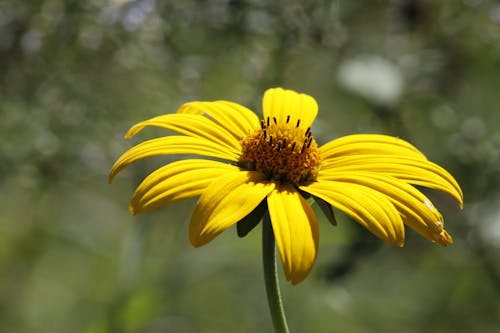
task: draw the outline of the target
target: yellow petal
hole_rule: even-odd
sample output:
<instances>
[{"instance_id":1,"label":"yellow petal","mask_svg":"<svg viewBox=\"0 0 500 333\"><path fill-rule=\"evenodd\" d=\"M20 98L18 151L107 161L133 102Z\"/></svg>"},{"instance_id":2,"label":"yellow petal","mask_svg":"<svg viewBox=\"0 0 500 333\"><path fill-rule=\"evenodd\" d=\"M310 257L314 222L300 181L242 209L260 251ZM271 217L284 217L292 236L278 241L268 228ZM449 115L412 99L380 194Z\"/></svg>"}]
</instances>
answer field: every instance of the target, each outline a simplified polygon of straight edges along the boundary
<instances>
[{"instance_id":1,"label":"yellow petal","mask_svg":"<svg viewBox=\"0 0 500 333\"><path fill-rule=\"evenodd\" d=\"M264 174L254 171L228 171L226 174L214 180L206 189L202 194L198 202L192 215L189 232L192 245L197 247L206 244L227 228L239 221L247 215L263 201L268 193L274 189L274 183L264 182Z\"/></svg>"},{"instance_id":2,"label":"yellow petal","mask_svg":"<svg viewBox=\"0 0 500 333\"><path fill-rule=\"evenodd\" d=\"M415 147L403 139L391 136L375 134L355 134L342 137L331 141L320 147L320 154L323 160L334 159L332 158L347 156L364 154L383 155L392 155L414 157L414 158L425 159L425 156Z\"/></svg>"},{"instance_id":3,"label":"yellow petal","mask_svg":"<svg viewBox=\"0 0 500 333\"><path fill-rule=\"evenodd\" d=\"M199 115L206 114L222 127L232 134L236 139L240 139L246 136L255 130L260 128L260 123L256 114L242 105L236 103L220 100L222 101L206 102L191 102L183 104L177 111L178 114L192 114Z\"/></svg>"},{"instance_id":4,"label":"yellow petal","mask_svg":"<svg viewBox=\"0 0 500 333\"><path fill-rule=\"evenodd\" d=\"M405 156L396 156L360 155L358 156L347 156L335 158L322 162L321 171L325 177L338 172L349 172L368 171L375 172L391 176L415 185L423 186L443 191L453 196L462 208L463 200L463 194L460 187L454 178L444 169L438 165L427 160Z\"/></svg>"},{"instance_id":5,"label":"yellow petal","mask_svg":"<svg viewBox=\"0 0 500 333\"><path fill-rule=\"evenodd\" d=\"M215 161L196 159L189 159L171 163L158 169L145 178L135 191L129 207L131 211L134 215L154 209L169 203L200 195L213 180L231 171L239 171L239 168L231 165Z\"/></svg>"},{"instance_id":6,"label":"yellow petal","mask_svg":"<svg viewBox=\"0 0 500 333\"><path fill-rule=\"evenodd\" d=\"M404 222L406 224L426 238L441 245L448 244L446 239L442 239L442 235L444 224L443 218L437 209L435 209L430 200L416 188L402 181L390 176L386 176L378 173L359 171L355 173L349 172L338 172L329 174L327 177L323 178L321 172L318 177L318 181L327 180L358 184L372 189L384 195L391 201L401 214Z\"/></svg>"},{"instance_id":7,"label":"yellow petal","mask_svg":"<svg viewBox=\"0 0 500 333\"><path fill-rule=\"evenodd\" d=\"M118 172L130 164L140 159L159 155L174 154L192 154L215 157L231 161L238 161L239 156L239 152L233 150L221 145L202 138L179 136L167 136L146 141L135 146L127 151L116 161L111 170L109 177L110 183Z\"/></svg>"},{"instance_id":8,"label":"yellow petal","mask_svg":"<svg viewBox=\"0 0 500 333\"><path fill-rule=\"evenodd\" d=\"M318 112L318 106L316 100L311 96L304 94L300 94L292 90L285 90L281 88L273 88L267 90L264 95L263 102L263 115L266 120L268 116L272 122L274 117L278 123L286 123L287 121L291 124L306 129L311 126Z\"/></svg>"},{"instance_id":9,"label":"yellow petal","mask_svg":"<svg viewBox=\"0 0 500 333\"><path fill-rule=\"evenodd\" d=\"M300 189L324 200L351 217L388 244L396 244L402 247L404 240L404 226L400 215L394 206L385 195L379 193L373 190L360 185L326 180L319 180L306 186L300 186Z\"/></svg>"},{"instance_id":10,"label":"yellow petal","mask_svg":"<svg viewBox=\"0 0 500 333\"><path fill-rule=\"evenodd\" d=\"M187 114L169 114L160 116L138 123L131 128L126 135L127 138L130 138L147 126L156 126L172 130L182 134L194 137L203 138L237 150L241 150L241 146L240 139L235 137L224 128L213 121L201 115Z\"/></svg>"},{"instance_id":11,"label":"yellow petal","mask_svg":"<svg viewBox=\"0 0 500 333\"><path fill-rule=\"evenodd\" d=\"M292 284L296 284L302 281L309 273L315 261L317 253L319 238L318 227L316 218L311 208L305 199L292 187L286 187L288 188L276 189L269 194L267 199L271 221L277 245L283 265L286 277Z\"/></svg>"}]
</instances>

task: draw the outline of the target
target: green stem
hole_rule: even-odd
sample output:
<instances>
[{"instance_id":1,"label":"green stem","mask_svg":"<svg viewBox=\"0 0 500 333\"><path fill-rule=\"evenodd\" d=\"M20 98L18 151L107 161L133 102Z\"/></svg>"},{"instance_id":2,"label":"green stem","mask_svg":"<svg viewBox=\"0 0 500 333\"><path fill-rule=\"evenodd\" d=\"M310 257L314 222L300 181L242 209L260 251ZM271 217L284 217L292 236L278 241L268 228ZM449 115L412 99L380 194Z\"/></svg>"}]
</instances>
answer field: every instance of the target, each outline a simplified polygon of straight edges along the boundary
<instances>
[{"instance_id":1,"label":"green stem","mask_svg":"<svg viewBox=\"0 0 500 333\"><path fill-rule=\"evenodd\" d=\"M278 282L275 247L275 240L268 212L263 217L262 236L263 264L264 268L264 274L267 298L275 331L277 333L289 333L280 293Z\"/></svg>"}]
</instances>

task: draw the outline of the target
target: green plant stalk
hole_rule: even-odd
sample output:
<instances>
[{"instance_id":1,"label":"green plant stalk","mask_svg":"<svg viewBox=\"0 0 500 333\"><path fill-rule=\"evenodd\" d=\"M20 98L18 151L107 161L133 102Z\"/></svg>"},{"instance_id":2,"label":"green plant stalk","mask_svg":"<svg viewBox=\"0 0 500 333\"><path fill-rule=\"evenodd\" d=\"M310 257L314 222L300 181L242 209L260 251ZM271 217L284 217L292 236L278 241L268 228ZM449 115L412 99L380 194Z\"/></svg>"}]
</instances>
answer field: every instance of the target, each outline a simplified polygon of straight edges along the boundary
<instances>
[{"instance_id":1,"label":"green plant stalk","mask_svg":"<svg viewBox=\"0 0 500 333\"><path fill-rule=\"evenodd\" d=\"M275 240L268 212L263 216L262 237L263 262L264 270L264 274L267 298L274 328L276 333L289 333L280 293L278 281L277 268L276 261Z\"/></svg>"}]
</instances>

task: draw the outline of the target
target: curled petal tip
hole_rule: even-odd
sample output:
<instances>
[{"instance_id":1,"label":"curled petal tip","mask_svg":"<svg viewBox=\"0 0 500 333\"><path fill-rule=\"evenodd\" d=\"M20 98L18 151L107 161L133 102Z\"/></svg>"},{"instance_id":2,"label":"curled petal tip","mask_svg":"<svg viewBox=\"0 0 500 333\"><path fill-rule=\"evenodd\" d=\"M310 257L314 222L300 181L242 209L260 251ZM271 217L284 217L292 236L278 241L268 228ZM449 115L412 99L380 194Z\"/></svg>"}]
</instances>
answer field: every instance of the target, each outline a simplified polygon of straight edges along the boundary
<instances>
[{"instance_id":1,"label":"curled petal tip","mask_svg":"<svg viewBox=\"0 0 500 333\"><path fill-rule=\"evenodd\" d=\"M136 135L139 131L145 127L144 122L143 122L136 124L129 128L129 129L124 136L126 140Z\"/></svg>"},{"instance_id":2,"label":"curled petal tip","mask_svg":"<svg viewBox=\"0 0 500 333\"><path fill-rule=\"evenodd\" d=\"M134 216L138 214L138 212L135 206L131 203L130 203L128 207L129 212Z\"/></svg>"},{"instance_id":3,"label":"curled petal tip","mask_svg":"<svg viewBox=\"0 0 500 333\"><path fill-rule=\"evenodd\" d=\"M201 247L204 243L202 243L199 239L195 239L191 237L190 236L190 241L191 245L195 248Z\"/></svg>"},{"instance_id":4,"label":"curled petal tip","mask_svg":"<svg viewBox=\"0 0 500 333\"><path fill-rule=\"evenodd\" d=\"M448 234L444 229L440 234L440 238L445 244L443 245L453 244L453 240L450 234Z\"/></svg>"},{"instance_id":5,"label":"curled petal tip","mask_svg":"<svg viewBox=\"0 0 500 333\"><path fill-rule=\"evenodd\" d=\"M442 246L446 246L450 244L453 244L453 240L450 234L444 230L440 233L435 235L435 242Z\"/></svg>"},{"instance_id":6,"label":"curled petal tip","mask_svg":"<svg viewBox=\"0 0 500 333\"><path fill-rule=\"evenodd\" d=\"M404 247L404 240L400 240L384 239L384 243L388 246L391 247L396 246L401 248Z\"/></svg>"},{"instance_id":7,"label":"curled petal tip","mask_svg":"<svg viewBox=\"0 0 500 333\"><path fill-rule=\"evenodd\" d=\"M133 129L132 127L124 136L125 139L128 139L132 137L136 134L136 130L135 132Z\"/></svg>"},{"instance_id":8,"label":"curled petal tip","mask_svg":"<svg viewBox=\"0 0 500 333\"><path fill-rule=\"evenodd\" d=\"M309 274L309 272L305 273L307 274L295 274L291 276L288 276L286 277L289 282L294 286L300 283L305 280L305 279Z\"/></svg>"}]
</instances>

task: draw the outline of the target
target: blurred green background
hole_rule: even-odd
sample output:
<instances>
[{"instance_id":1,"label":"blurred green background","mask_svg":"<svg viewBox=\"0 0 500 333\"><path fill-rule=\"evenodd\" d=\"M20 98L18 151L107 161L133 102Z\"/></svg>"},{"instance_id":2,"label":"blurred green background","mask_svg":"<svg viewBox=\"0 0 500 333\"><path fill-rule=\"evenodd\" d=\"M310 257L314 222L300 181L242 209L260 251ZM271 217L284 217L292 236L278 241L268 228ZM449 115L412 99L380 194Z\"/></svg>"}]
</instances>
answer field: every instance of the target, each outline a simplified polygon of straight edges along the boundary
<instances>
[{"instance_id":1,"label":"blurred green background","mask_svg":"<svg viewBox=\"0 0 500 333\"><path fill-rule=\"evenodd\" d=\"M122 137L130 125L144 119L174 111L185 101L224 99L239 102L261 113L261 96L268 87L282 86L314 95L321 107L313 132L320 144L340 136L355 133L383 133L403 137L418 146L431 160L438 162L454 174L464 190L465 206L462 212L451 199L439 193L426 191L445 216L447 228L456 242L447 248L440 248L408 230L405 248L388 248L354 222L339 214L337 227L333 227L320 215L320 254L309 278L294 288L282 279L282 290L291 332L497 332L500 325L500 2L483 0L301 1L248 1L60 0L32 1L0 0L0 332L102 333L109 332L271 332L260 259L260 227L242 240L232 228L205 247L194 249L188 244L187 227L195 200L178 203L145 215L131 218L126 207L135 187L148 172L176 157L159 157L139 162L119 175L111 187L107 182L108 169L120 154L135 143L162 133L151 128L129 142Z\"/></svg>"}]
</instances>

